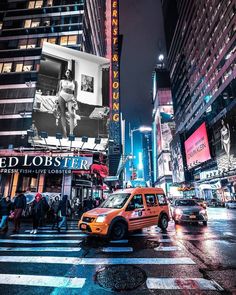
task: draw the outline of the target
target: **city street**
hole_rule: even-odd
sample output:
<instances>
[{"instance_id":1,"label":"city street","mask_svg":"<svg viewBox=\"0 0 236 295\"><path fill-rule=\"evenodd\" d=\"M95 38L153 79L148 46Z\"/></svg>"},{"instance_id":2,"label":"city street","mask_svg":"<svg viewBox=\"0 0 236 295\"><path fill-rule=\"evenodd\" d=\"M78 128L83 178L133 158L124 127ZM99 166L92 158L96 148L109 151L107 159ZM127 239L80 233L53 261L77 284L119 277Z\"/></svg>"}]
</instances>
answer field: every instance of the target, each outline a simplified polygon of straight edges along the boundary
<instances>
[{"instance_id":1,"label":"city street","mask_svg":"<svg viewBox=\"0 0 236 295\"><path fill-rule=\"evenodd\" d=\"M124 294L213 294L236 294L236 260L235 256L236 234L236 210L221 208L208 208L209 221L208 226L189 224L176 225L171 221L166 233L162 233L158 227L153 227L128 235L127 240L117 241L109 241L102 239L88 237L77 229L77 221L71 221L67 232L58 233L48 225L40 229L37 235L30 235L31 225L24 221L20 234L12 234L12 224L7 235L0 235L0 294L54 294L95 294L118 294L120 290Z\"/></svg>"}]
</instances>

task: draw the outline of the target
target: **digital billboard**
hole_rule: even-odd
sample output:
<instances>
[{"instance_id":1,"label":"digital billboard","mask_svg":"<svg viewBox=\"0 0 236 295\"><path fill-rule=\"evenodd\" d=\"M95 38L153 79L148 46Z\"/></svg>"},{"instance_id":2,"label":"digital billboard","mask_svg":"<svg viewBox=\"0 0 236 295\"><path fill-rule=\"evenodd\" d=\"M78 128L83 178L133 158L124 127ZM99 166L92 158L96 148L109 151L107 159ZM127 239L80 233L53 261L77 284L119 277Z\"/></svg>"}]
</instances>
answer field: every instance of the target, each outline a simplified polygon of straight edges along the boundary
<instances>
[{"instance_id":1,"label":"digital billboard","mask_svg":"<svg viewBox=\"0 0 236 295\"><path fill-rule=\"evenodd\" d=\"M105 150L108 139L108 120L110 111L109 104L109 70L109 60L104 58L65 47L48 43L44 43L43 47L33 108L32 123L31 129L34 131L33 145L45 145L45 139L41 132L46 132L48 137L46 139L47 145L52 146L59 146L58 133L62 135L60 142L61 146L66 147L70 146L71 142L67 137L74 138L73 147L88 149L93 149L96 143L96 149L101 150ZM102 139L100 141L95 142L96 138Z\"/></svg>"},{"instance_id":2,"label":"digital billboard","mask_svg":"<svg viewBox=\"0 0 236 295\"><path fill-rule=\"evenodd\" d=\"M169 150L170 146L170 142L172 141L175 130L175 124L173 118L173 108L172 104L167 106L160 106L157 111L155 120L157 127L157 141L158 153Z\"/></svg>"},{"instance_id":3,"label":"digital billboard","mask_svg":"<svg viewBox=\"0 0 236 295\"><path fill-rule=\"evenodd\" d=\"M169 152L163 152L158 158L158 177L162 177L166 175L170 175L172 174L171 163L171 157Z\"/></svg>"},{"instance_id":4,"label":"digital billboard","mask_svg":"<svg viewBox=\"0 0 236 295\"><path fill-rule=\"evenodd\" d=\"M184 143L188 170L206 161L211 159L211 157L209 147L208 139L206 127L206 123L204 122Z\"/></svg>"},{"instance_id":5,"label":"digital billboard","mask_svg":"<svg viewBox=\"0 0 236 295\"><path fill-rule=\"evenodd\" d=\"M231 111L227 112L227 114L213 125L213 137L214 135L213 142L214 148L218 169L220 171L228 171L234 169L236 166L236 108L233 108Z\"/></svg>"},{"instance_id":6,"label":"digital billboard","mask_svg":"<svg viewBox=\"0 0 236 295\"><path fill-rule=\"evenodd\" d=\"M173 183L180 183L185 181L184 168L183 160L182 155L182 151L181 147L180 136L178 135L176 135L174 139L172 141L170 145L171 154L172 166L172 173Z\"/></svg>"}]
</instances>

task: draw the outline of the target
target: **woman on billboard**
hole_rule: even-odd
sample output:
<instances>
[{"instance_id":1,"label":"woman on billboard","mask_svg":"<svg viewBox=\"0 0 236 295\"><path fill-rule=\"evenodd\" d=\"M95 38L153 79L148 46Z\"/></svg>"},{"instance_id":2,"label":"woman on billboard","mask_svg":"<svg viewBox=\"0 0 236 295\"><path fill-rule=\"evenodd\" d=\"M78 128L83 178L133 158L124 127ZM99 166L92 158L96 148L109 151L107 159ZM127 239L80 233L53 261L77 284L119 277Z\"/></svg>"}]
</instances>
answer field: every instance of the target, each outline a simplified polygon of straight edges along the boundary
<instances>
[{"instance_id":1,"label":"woman on billboard","mask_svg":"<svg viewBox=\"0 0 236 295\"><path fill-rule=\"evenodd\" d=\"M59 84L58 99L58 109L59 113L57 116L57 120L60 116L61 120L62 128L62 133L64 138L67 138L67 121L69 121L69 134L72 135L78 119L80 121L80 117L76 114L76 110L78 110L77 97L77 83L72 77L72 71L68 68L65 73L65 78L61 80L60 80Z\"/></svg>"},{"instance_id":2,"label":"woman on billboard","mask_svg":"<svg viewBox=\"0 0 236 295\"><path fill-rule=\"evenodd\" d=\"M230 165L230 131L229 124L226 124L222 118L221 122L222 126L220 133L221 131L221 141L222 147L225 151L227 156L228 161L228 165Z\"/></svg>"}]
</instances>

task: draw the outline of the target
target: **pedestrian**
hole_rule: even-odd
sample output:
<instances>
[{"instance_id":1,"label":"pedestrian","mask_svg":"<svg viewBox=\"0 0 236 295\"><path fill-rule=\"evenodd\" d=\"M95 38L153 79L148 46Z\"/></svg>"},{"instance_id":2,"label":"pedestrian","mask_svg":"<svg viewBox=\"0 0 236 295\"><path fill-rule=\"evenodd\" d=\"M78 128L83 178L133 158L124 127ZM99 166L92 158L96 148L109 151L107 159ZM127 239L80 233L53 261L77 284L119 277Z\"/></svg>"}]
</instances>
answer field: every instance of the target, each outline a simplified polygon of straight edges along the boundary
<instances>
[{"instance_id":1,"label":"pedestrian","mask_svg":"<svg viewBox=\"0 0 236 295\"><path fill-rule=\"evenodd\" d=\"M35 196L35 198L32 204L32 210L33 224L33 228L30 233L32 234L36 234L38 230L39 224L40 226L41 221L44 217L45 213L45 201L42 196L41 193L37 193Z\"/></svg>"},{"instance_id":2,"label":"pedestrian","mask_svg":"<svg viewBox=\"0 0 236 295\"><path fill-rule=\"evenodd\" d=\"M67 225L67 216L70 215L71 210L71 206L69 201L68 199L68 195L63 195L63 197L61 201L60 202L58 209L58 214L59 212L62 218L61 222L60 222L58 227L58 231L59 233L61 228L64 224L67 231L68 228Z\"/></svg>"},{"instance_id":3,"label":"pedestrian","mask_svg":"<svg viewBox=\"0 0 236 295\"><path fill-rule=\"evenodd\" d=\"M40 220L39 226L43 226L44 225L47 218L47 214L49 210L49 208L50 208L46 198L45 196L41 195L42 196L43 208L43 215L41 219Z\"/></svg>"},{"instance_id":4,"label":"pedestrian","mask_svg":"<svg viewBox=\"0 0 236 295\"><path fill-rule=\"evenodd\" d=\"M27 203L26 200L26 198L23 192L21 191L17 191L16 193L17 195L14 201L13 207L14 209L14 228L13 232L16 233L18 233L20 229L21 217L24 209L25 211Z\"/></svg>"},{"instance_id":5,"label":"pedestrian","mask_svg":"<svg viewBox=\"0 0 236 295\"><path fill-rule=\"evenodd\" d=\"M0 213L1 217L0 230L1 232L5 232L5 234L8 230L8 218L10 214L10 212L12 208L12 203L10 197L11 196L6 196L6 198L3 197L0 202Z\"/></svg>"},{"instance_id":6,"label":"pedestrian","mask_svg":"<svg viewBox=\"0 0 236 295\"><path fill-rule=\"evenodd\" d=\"M54 229L56 225L56 228L58 228L59 220L58 212L59 210L60 201L59 196L56 196L54 200L51 205L51 210L53 218L52 223L53 223L52 225L52 229Z\"/></svg>"}]
</instances>

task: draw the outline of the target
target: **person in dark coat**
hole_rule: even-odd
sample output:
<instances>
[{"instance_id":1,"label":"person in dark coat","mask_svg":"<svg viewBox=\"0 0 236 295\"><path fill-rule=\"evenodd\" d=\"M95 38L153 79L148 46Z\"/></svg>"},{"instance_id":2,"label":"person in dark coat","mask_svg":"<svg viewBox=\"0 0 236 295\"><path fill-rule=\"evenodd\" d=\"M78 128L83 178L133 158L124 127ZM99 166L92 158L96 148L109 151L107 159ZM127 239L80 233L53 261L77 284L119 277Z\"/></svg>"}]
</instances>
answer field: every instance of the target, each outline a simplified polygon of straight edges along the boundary
<instances>
[{"instance_id":1,"label":"person in dark coat","mask_svg":"<svg viewBox=\"0 0 236 295\"><path fill-rule=\"evenodd\" d=\"M54 200L51 205L51 209L53 216L53 220L52 229L56 228L55 227L55 225L57 229L58 228L59 218L58 214L60 202L59 196L56 196Z\"/></svg>"},{"instance_id":2,"label":"person in dark coat","mask_svg":"<svg viewBox=\"0 0 236 295\"><path fill-rule=\"evenodd\" d=\"M21 218L23 210L25 210L27 204L25 195L20 191L16 191L17 195L14 201L14 206L13 204L14 210L14 228L13 232L15 233L19 232L20 228Z\"/></svg>"},{"instance_id":3,"label":"person in dark coat","mask_svg":"<svg viewBox=\"0 0 236 295\"><path fill-rule=\"evenodd\" d=\"M61 228L64 224L65 226L67 231L68 226L67 228L67 215L69 215L69 211L71 210L71 206L69 201L68 199L68 195L63 195L63 197L61 201L60 202L58 209L58 214L59 212L62 218L61 222L59 224L58 229L59 233Z\"/></svg>"},{"instance_id":4,"label":"person in dark coat","mask_svg":"<svg viewBox=\"0 0 236 295\"><path fill-rule=\"evenodd\" d=\"M12 203L10 199L10 196L5 197L7 198L2 198L0 202L0 214L2 219L1 220L0 227L0 231L7 232L8 228L8 218L10 214L10 212L12 208Z\"/></svg>"},{"instance_id":5,"label":"person in dark coat","mask_svg":"<svg viewBox=\"0 0 236 295\"><path fill-rule=\"evenodd\" d=\"M32 204L32 210L33 224L33 228L31 232L29 233L33 234L36 234L38 230L39 225L45 214L46 210L45 204L45 200L44 199L40 193L37 193L35 196L35 198Z\"/></svg>"}]
</instances>

